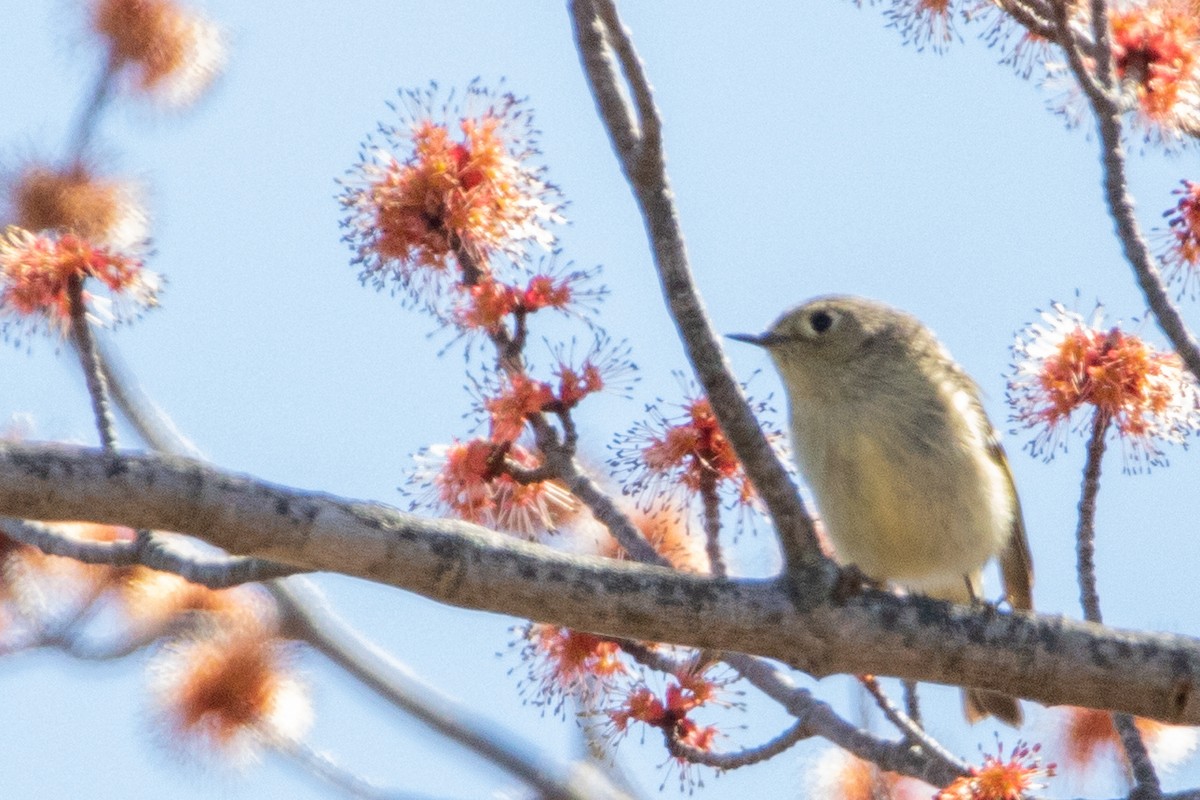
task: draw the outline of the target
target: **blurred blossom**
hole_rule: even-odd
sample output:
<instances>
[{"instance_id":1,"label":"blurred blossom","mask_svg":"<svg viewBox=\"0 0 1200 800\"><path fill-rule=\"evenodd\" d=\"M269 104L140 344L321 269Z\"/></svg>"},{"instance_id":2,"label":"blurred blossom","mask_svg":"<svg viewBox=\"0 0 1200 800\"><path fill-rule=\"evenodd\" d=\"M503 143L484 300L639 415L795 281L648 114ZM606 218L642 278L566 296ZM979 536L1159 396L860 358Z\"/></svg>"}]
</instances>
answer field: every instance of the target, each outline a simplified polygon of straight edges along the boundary
<instances>
[{"instance_id":1,"label":"blurred blossom","mask_svg":"<svg viewBox=\"0 0 1200 800\"><path fill-rule=\"evenodd\" d=\"M224 65L225 51L221 33L217 26L195 12L169 0L92 0L92 31L106 44L111 69L127 77L130 88L173 106L186 106L196 100L212 82Z\"/></svg>"},{"instance_id":2,"label":"blurred blossom","mask_svg":"<svg viewBox=\"0 0 1200 800\"><path fill-rule=\"evenodd\" d=\"M938 791L921 781L894 773L882 771L875 765L861 759L838 747L829 747L805 767L802 796L811 800L928 800Z\"/></svg>"},{"instance_id":3,"label":"blurred blossom","mask_svg":"<svg viewBox=\"0 0 1200 800\"><path fill-rule=\"evenodd\" d=\"M11 602L19 617L34 631L53 627L79 613L81 609L94 600L120 573L116 568L104 565L89 565L68 557L49 555L34 547L18 544L6 537L0 536L0 593ZM47 523L63 537L88 542L128 542L135 538L135 531L124 527L78 522Z\"/></svg>"},{"instance_id":4,"label":"blurred blossom","mask_svg":"<svg viewBox=\"0 0 1200 800\"><path fill-rule=\"evenodd\" d=\"M142 245L147 238L147 217L139 201L137 189L130 183L97 176L87 165L77 162L62 168L36 163L27 165L17 173L8 186L8 199L11 220L16 226L32 232L49 231L57 233L73 233L86 240L124 251Z\"/></svg>"},{"instance_id":5,"label":"blurred blossom","mask_svg":"<svg viewBox=\"0 0 1200 800\"><path fill-rule=\"evenodd\" d=\"M146 634L152 634L163 629L182 613L201 612L237 624L248 624L270 619L273 606L258 586L251 585L239 586L226 589L212 589L170 573L153 570L142 566L135 566L122 574L115 591L115 597L121 603L129 627Z\"/></svg>"},{"instance_id":6,"label":"blurred blossom","mask_svg":"<svg viewBox=\"0 0 1200 800\"><path fill-rule=\"evenodd\" d=\"M693 534L691 526L680 510L669 506L663 506L643 511L636 509L629 513L629 517L655 551L667 559L673 568L694 573L706 573L710 571L709 558L699 537ZM624 557L624 553L615 540L610 538L612 551L609 555Z\"/></svg>"},{"instance_id":7,"label":"blurred blossom","mask_svg":"<svg viewBox=\"0 0 1200 800\"><path fill-rule=\"evenodd\" d=\"M213 625L167 643L150 664L151 692L159 730L171 748L184 754L215 755L239 766L253 759L261 748L300 739L311 725L312 713L307 690L295 674L293 645L278 638L272 629L254 625Z\"/></svg>"},{"instance_id":8,"label":"blurred blossom","mask_svg":"<svg viewBox=\"0 0 1200 800\"><path fill-rule=\"evenodd\" d=\"M1109 14L1114 66L1122 87L1133 94L1142 123L1169 140L1181 133L1195 135L1200 132L1200 48L1200 20L1187 0L1151 0L1145 3L1132 3L1113 9Z\"/></svg>"},{"instance_id":9,"label":"blurred blossom","mask_svg":"<svg viewBox=\"0 0 1200 800\"><path fill-rule=\"evenodd\" d=\"M1086 776L1094 774L1105 764L1119 766L1122 772L1127 770L1123 748L1110 712L1076 707L1070 707L1055 715L1060 722L1059 734L1060 742L1056 749L1063 772ZM1192 756L1198 744L1198 732L1196 728L1169 725L1142 718L1135 718L1135 725L1141 734L1149 754L1156 767L1161 770L1168 770L1179 765Z\"/></svg>"}]
</instances>

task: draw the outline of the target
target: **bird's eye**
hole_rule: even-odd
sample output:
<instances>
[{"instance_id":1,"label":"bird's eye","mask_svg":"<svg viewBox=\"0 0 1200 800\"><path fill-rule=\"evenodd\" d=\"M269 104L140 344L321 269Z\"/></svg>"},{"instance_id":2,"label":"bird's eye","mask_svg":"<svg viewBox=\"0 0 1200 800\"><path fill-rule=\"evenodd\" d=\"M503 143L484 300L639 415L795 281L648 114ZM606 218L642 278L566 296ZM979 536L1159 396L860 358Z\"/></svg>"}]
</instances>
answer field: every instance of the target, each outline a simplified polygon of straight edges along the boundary
<instances>
[{"instance_id":1,"label":"bird's eye","mask_svg":"<svg viewBox=\"0 0 1200 800\"><path fill-rule=\"evenodd\" d=\"M834 318L828 311L820 310L812 313L809 318L809 324L813 332L818 334L822 334L829 330L834 324Z\"/></svg>"}]
</instances>

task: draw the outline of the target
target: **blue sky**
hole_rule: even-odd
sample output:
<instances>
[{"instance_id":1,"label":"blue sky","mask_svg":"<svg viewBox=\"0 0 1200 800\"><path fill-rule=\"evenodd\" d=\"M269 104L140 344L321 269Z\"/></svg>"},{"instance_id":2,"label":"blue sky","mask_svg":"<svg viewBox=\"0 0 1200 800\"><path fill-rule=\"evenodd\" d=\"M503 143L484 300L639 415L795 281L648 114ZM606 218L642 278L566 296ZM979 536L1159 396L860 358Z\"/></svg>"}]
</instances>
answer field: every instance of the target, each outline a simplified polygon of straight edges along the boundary
<instances>
[{"instance_id":1,"label":"blue sky","mask_svg":"<svg viewBox=\"0 0 1200 800\"><path fill-rule=\"evenodd\" d=\"M655 397L675 398L684 360L661 302L641 224L585 89L562 4L406 3L361 0L275 4L212 0L202 6L230 37L229 70L198 108L165 115L132 101L105 118L98 151L118 170L144 179L153 218L154 267L170 280L160 308L116 337L146 389L215 463L284 484L394 503L414 450L470 432L461 361L430 320L359 284L340 235L336 184L377 122L395 120L385 104L400 88L499 80L532 102L550 175L571 201L561 245L582 268L600 264L609 289L601 323L631 344L641 377L631 400L605 395L586 402L579 417L588 452L600 462L614 433L627 429ZM1103 212L1095 137L1045 110L1048 94L996 63L1000 55L970 37L942 57L904 47L878 10L830 0L802 4L630 3L624 10L662 107L669 167L696 276L718 330L756 332L792 303L833 290L876 297L912 311L931 326L981 385L992 420L1007 430L1004 388L1014 334L1056 298L1087 312L1098 298L1116 319L1140 316L1144 307ZM92 666L41 651L0 660L0 700L14 732L0 749L0 781L9 797L323 797L326 790L272 759L242 775L181 764L156 746L145 713L143 659ZM1174 449L1169 468L1123 475L1118 448L1108 457L1100 498L1097 569L1107 622L1197 635L1194 614L1196 457ZM397 590L329 576L321 579L342 613L444 689L554 752L568 753L572 728L521 704L512 678L511 619L449 609ZM0 57L0 150L5 165L60 152L75 108L97 65L73 2L12 4ZM506 781L348 684L317 657L304 658L318 710L312 741L381 784L448 797L488 797ZM1084 446L1078 437L1048 465L1023 453L1026 432L1006 436L1039 574L1034 596L1040 611L1078 616L1073 533ZM31 352L0 347L0 414L31 412L38 437L93 442L88 404L70 361L42 341ZM819 744L807 743L767 764L706 781L700 797L789 796ZM1191 152L1171 159L1152 154L1132 158L1133 189L1144 225L1152 227L1195 161ZM929 688L936 733L967 758L994 746L990 728L965 729L956 719L957 693ZM641 748L635 735L620 748L631 774L652 795L663 780L664 754L652 735ZM738 744L757 745L786 724L775 710L752 698L747 713L725 717ZM757 395L778 391L763 353L734 344L730 359ZM741 539L743 570L761 575L773 564L773 542L762 533ZM843 681L828 680L817 689L853 715L858 705ZM1192 765L1166 777L1168 788L1200 781ZM1026 738L1038 740L1051 725L1034 709Z\"/></svg>"}]
</instances>

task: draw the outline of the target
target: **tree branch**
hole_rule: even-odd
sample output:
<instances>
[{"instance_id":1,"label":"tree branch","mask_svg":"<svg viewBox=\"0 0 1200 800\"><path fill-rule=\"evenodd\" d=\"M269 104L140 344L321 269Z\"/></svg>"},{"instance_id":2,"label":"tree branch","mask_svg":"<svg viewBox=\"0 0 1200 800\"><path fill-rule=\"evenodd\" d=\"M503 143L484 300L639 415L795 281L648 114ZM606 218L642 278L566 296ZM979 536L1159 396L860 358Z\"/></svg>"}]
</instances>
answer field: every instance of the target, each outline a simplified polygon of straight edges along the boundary
<instances>
[{"instance_id":1,"label":"tree branch","mask_svg":"<svg viewBox=\"0 0 1200 800\"><path fill-rule=\"evenodd\" d=\"M769 511L781 540L787 575L805 579L796 586L798 603L820 602L813 589L821 570L828 572L834 566L820 552L813 524L786 472L765 437L729 367L692 278L684 240L667 175L661 139L661 122L643 66L611 0L572 0L571 9L577 47L597 107L622 168L632 188L646 227L665 299L687 353L722 428ZM623 86L635 100L636 114L622 93ZM615 52L621 64L620 76L609 53Z\"/></svg>"},{"instance_id":2,"label":"tree branch","mask_svg":"<svg viewBox=\"0 0 1200 800\"><path fill-rule=\"evenodd\" d=\"M1062 619L956 606L922 597L901 598L876 591L798 611L786 580L718 579L607 559L570 555L461 522L425 519L382 505L292 489L224 471L192 459L104 452L78 446L0 442L0 514L46 520L82 520L187 533L233 553L269 559L301 569L335 571L403 588L449 604L514 615L612 636L763 655L783 661L817 677L838 673L887 675L996 690L1046 703L1112 709L1177 724L1200 724L1200 701L1193 691L1200 679L1200 641L1185 636L1123 631Z\"/></svg>"},{"instance_id":3,"label":"tree branch","mask_svg":"<svg viewBox=\"0 0 1200 800\"><path fill-rule=\"evenodd\" d=\"M1056 3L1061 41L1072 71L1088 99L1096 119L1101 149L1104 197L1125 257L1159 326L1191 373L1200 380L1200 343L1187 327L1177 306L1171 299L1136 217L1133 199L1128 190L1125 155L1122 143L1121 108L1115 96L1116 87L1105 3L1101 0L1092 0L1091 10L1095 58L1095 74L1089 71L1077 37L1071 32L1067 16L1068 3Z\"/></svg>"},{"instance_id":4,"label":"tree branch","mask_svg":"<svg viewBox=\"0 0 1200 800\"><path fill-rule=\"evenodd\" d=\"M1103 621L1095 574L1095 516L1103 455L1106 448L1105 436L1110 426L1110 417L1098 409L1094 415L1087 451L1081 495L1077 531L1077 570L1080 589L1080 601L1085 619L1098 623ZM1112 720L1120 739L1136 785L1130 796L1131 800L1156 800L1161 797L1161 786L1144 742L1130 714L1112 714Z\"/></svg>"},{"instance_id":5,"label":"tree branch","mask_svg":"<svg viewBox=\"0 0 1200 800\"><path fill-rule=\"evenodd\" d=\"M670 735L665 736L667 750L674 757L722 770L728 770L756 764L776 756L803 740L815 734L801 719L769 741L759 746L731 752L716 752L692 746Z\"/></svg>"},{"instance_id":6,"label":"tree branch","mask_svg":"<svg viewBox=\"0 0 1200 800\"><path fill-rule=\"evenodd\" d=\"M304 570L255 559L231 557L224 555L207 555L182 546L170 536L145 531L134 541L101 542L78 539L44 524L13 518L0 518L0 531L9 538L36 548L47 554L70 558L88 564L121 567L138 565L173 574L211 589L221 589L288 576Z\"/></svg>"},{"instance_id":7,"label":"tree branch","mask_svg":"<svg viewBox=\"0 0 1200 800\"><path fill-rule=\"evenodd\" d=\"M287 632L311 644L369 689L455 743L523 781L539 793L539 797L558 800L630 800L630 796L600 773L577 774L583 769L577 764L566 766L541 756L537 749L484 720L472 709L454 700L423 680L402 663L355 630L346 620L340 618L311 583L302 578L284 582L274 582L268 588L281 605Z\"/></svg>"},{"instance_id":8,"label":"tree branch","mask_svg":"<svg viewBox=\"0 0 1200 800\"><path fill-rule=\"evenodd\" d=\"M100 367L99 358L88 320L83 288L84 277L76 276L68 279L67 288L71 337L79 357L101 444L106 449L115 450L117 446L114 418L111 411L107 381Z\"/></svg>"}]
</instances>

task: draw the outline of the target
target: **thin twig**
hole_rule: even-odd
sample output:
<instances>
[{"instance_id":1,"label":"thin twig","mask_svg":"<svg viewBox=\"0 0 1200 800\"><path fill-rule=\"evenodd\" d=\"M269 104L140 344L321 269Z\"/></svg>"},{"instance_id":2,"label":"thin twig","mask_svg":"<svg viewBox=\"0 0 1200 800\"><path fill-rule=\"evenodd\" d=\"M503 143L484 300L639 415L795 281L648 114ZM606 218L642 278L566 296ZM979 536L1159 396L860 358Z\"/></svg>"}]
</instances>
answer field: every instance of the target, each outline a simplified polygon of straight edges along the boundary
<instances>
[{"instance_id":1,"label":"thin twig","mask_svg":"<svg viewBox=\"0 0 1200 800\"><path fill-rule=\"evenodd\" d=\"M665 739L668 752L676 758L722 770L729 770L751 765L767 760L785 751L799 742L815 734L802 720L798 720L789 728L771 740L761 745L736 751L720 753L695 747L682 741L674 735L666 734Z\"/></svg>"},{"instance_id":2,"label":"thin twig","mask_svg":"<svg viewBox=\"0 0 1200 800\"><path fill-rule=\"evenodd\" d=\"M858 676L859 681L874 700L887 719L897 728L907 741L920 747L945 763L958 763L956 758L922 728L918 720L900 710L879 685L875 677L869 676Z\"/></svg>"},{"instance_id":3,"label":"thin twig","mask_svg":"<svg viewBox=\"0 0 1200 800\"><path fill-rule=\"evenodd\" d=\"M1001 0L999 4L1003 12L1011 17L1031 34L1050 41L1057 41L1058 30L1052 21L1054 13L1051 3L1047 3L1012 0Z\"/></svg>"},{"instance_id":4,"label":"thin twig","mask_svg":"<svg viewBox=\"0 0 1200 800\"><path fill-rule=\"evenodd\" d=\"M813 697L811 693L797 686L789 676L764 660L737 653L725 653L724 660L758 688L784 707L790 714L809 727L814 735L819 735L863 760L870 761L882 769L910 775L934 785L943 786L968 772L969 766L925 734L920 748L913 748L907 738L900 742L887 741L872 734L864 728L842 719L828 704Z\"/></svg>"},{"instance_id":5,"label":"thin twig","mask_svg":"<svg viewBox=\"0 0 1200 800\"><path fill-rule=\"evenodd\" d=\"M716 474L712 469L705 468L701 471L699 493L703 504L702 519L705 536L705 545L711 574L722 577L726 575L726 566L720 541L721 523L720 505L716 482Z\"/></svg>"},{"instance_id":6,"label":"thin twig","mask_svg":"<svg viewBox=\"0 0 1200 800\"><path fill-rule=\"evenodd\" d=\"M437 800L434 796L417 794L395 790L386 790L350 771L339 763L329 754L315 750L302 741L291 739L272 742L274 750L291 759L300 769L325 781L346 795L361 800Z\"/></svg>"},{"instance_id":7,"label":"thin twig","mask_svg":"<svg viewBox=\"0 0 1200 800\"><path fill-rule=\"evenodd\" d=\"M629 30L623 25L617 13L615 3L602 0L594 5L597 17L603 22L606 40L617 56L626 79L626 86L632 94L635 107L638 130L636 134L637 152L629 154L652 181L656 173L661 173L664 166L662 147L662 125L649 83L645 80L643 64L633 45Z\"/></svg>"},{"instance_id":8,"label":"thin twig","mask_svg":"<svg viewBox=\"0 0 1200 800\"><path fill-rule=\"evenodd\" d=\"M97 129L101 114L112 94L117 68L116 61L110 56L107 60L80 112L68 143L68 152L76 159L82 157Z\"/></svg>"},{"instance_id":9,"label":"thin twig","mask_svg":"<svg viewBox=\"0 0 1200 800\"><path fill-rule=\"evenodd\" d=\"M4 516L0 521L0 530L6 538L36 548L45 554L70 558L85 564L120 567L138 564L139 543L132 540L111 542L83 540L69 535L45 523L27 521Z\"/></svg>"},{"instance_id":10,"label":"thin twig","mask_svg":"<svg viewBox=\"0 0 1200 800\"><path fill-rule=\"evenodd\" d=\"M1110 420L1108 416L1097 410L1094 419L1088 445L1081 496L1078 508L1079 514L1076 536L1077 550L1077 572L1081 606L1086 620L1101 623L1100 603L1097 590L1094 559L1095 547L1095 537L1094 522L1102 460L1106 445L1105 439Z\"/></svg>"},{"instance_id":11,"label":"thin twig","mask_svg":"<svg viewBox=\"0 0 1200 800\"><path fill-rule=\"evenodd\" d=\"M80 361L92 407L101 445L106 451L115 452L117 445L115 422L110 406L107 381L100 366L99 356L90 330L83 293L83 277L78 275L70 278L67 285L71 333Z\"/></svg>"},{"instance_id":12,"label":"thin twig","mask_svg":"<svg viewBox=\"0 0 1200 800\"><path fill-rule=\"evenodd\" d=\"M1129 763L1134 783L1134 787L1129 796L1129 800L1159 800L1162 796L1161 785L1142 736L1135 724L1134 717L1128 714L1114 713L1112 718Z\"/></svg>"},{"instance_id":13,"label":"thin twig","mask_svg":"<svg viewBox=\"0 0 1200 800\"><path fill-rule=\"evenodd\" d=\"M208 556L177 546L178 536L146 532L135 540L103 542L78 539L48 524L9 518L0 518L0 528L8 538L36 548L47 554L65 557L87 564L123 567L139 565L162 572L171 573L211 589L222 589L305 572L296 568L258 559L218 555Z\"/></svg>"},{"instance_id":14,"label":"thin twig","mask_svg":"<svg viewBox=\"0 0 1200 800\"><path fill-rule=\"evenodd\" d=\"M197 458L203 457L200 450L182 434L174 423L145 393L104 331L92 331L102 374L105 378L114 404L141 440L156 451Z\"/></svg>"},{"instance_id":15,"label":"thin twig","mask_svg":"<svg viewBox=\"0 0 1200 800\"><path fill-rule=\"evenodd\" d=\"M923 729L923 723L920 706L920 700L917 681L909 680L902 680L904 694L906 714L914 724Z\"/></svg>"},{"instance_id":16,"label":"thin twig","mask_svg":"<svg viewBox=\"0 0 1200 800\"><path fill-rule=\"evenodd\" d=\"M1200 345L1185 325L1176 305L1167 294L1164 282L1138 224L1127 182L1125 156L1122 144L1122 127L1106 0L1090 0L1094 72L1089 70L1078 40L1070 30L1068 3L1056 3L1058 25L1070 67L1087 97L1096 118L1101 147L1105 198L1126 258L1159 325L1191 373L1200 378ZM1091 621L1102 621L1094 569L1094 517L1105 434L1110 420L1097 412L1089 445L1079 512L1077 536L1080 595L1085 617ZM1130 719L1113 714L1136 784L1131 797L1156 798L1161 796L1160 784L1139 732Z\"/></svg>"},{"instance_id":17,"label":"thin twig","mask_svg":"<svg viewBox=\"0 0 1200 800\"><path fill-rule=\"evenodd\" d=\"M223 589L250 583L257 583L293 575L304 574L310 571L262 559L230 556L225 554L206 555L181 547L182 537L158 532L149 532L140 554L139 562L148 568L176 574L188 581L199 584L211 589Z\"/></svg>"},{"instance_id":18,"label":"thin twig","mask_svg":"<svg viewBox=\"0 0 1200 800\"><path fill-rule=\"evenodd\" d=\"M1101 624L1102 617L1095 573L1095 522L1096 504L1100 483L1101 465L1106 446L1106 435L1111 422L1108 415L1098 410L1093 419L1092 431L1089 438L1079 510L1077 533L1077 568L1081 605L1086 620ZM1142 737L1130 715L1114 713L1112 719L1120 739L1135 782L1135 788L1129 797L1133 800L1150 800L1161 797L1161 786Z\"/></svg>"}]
</instances>

